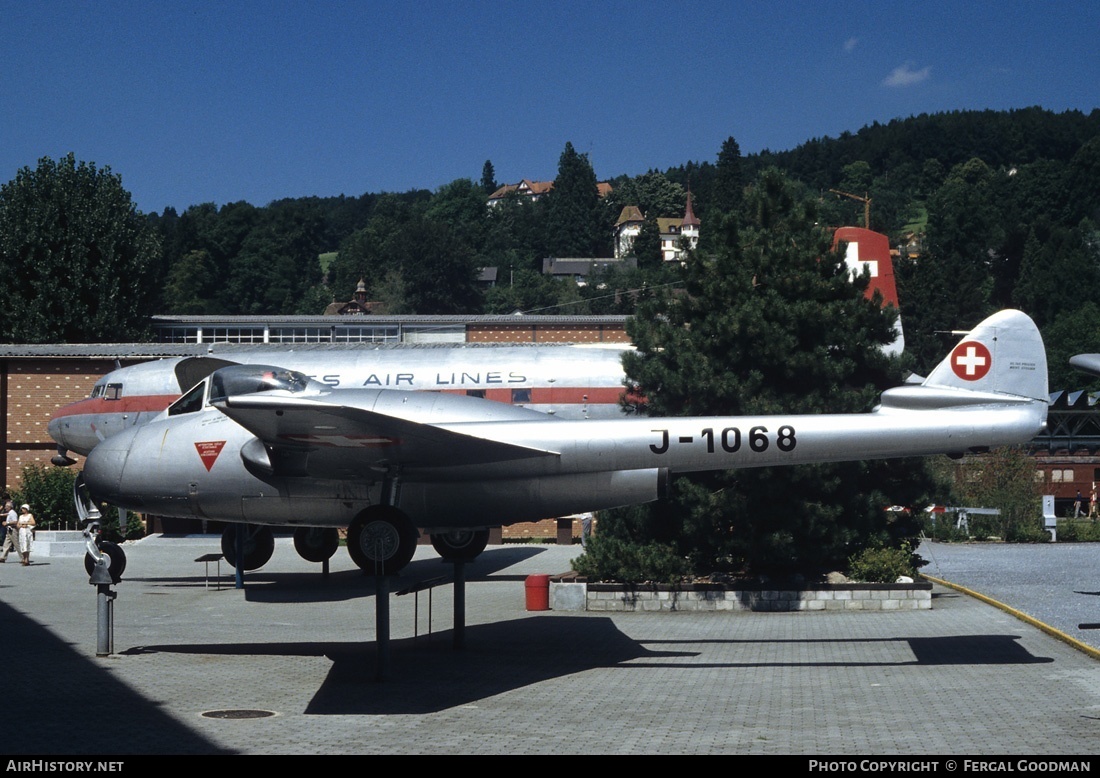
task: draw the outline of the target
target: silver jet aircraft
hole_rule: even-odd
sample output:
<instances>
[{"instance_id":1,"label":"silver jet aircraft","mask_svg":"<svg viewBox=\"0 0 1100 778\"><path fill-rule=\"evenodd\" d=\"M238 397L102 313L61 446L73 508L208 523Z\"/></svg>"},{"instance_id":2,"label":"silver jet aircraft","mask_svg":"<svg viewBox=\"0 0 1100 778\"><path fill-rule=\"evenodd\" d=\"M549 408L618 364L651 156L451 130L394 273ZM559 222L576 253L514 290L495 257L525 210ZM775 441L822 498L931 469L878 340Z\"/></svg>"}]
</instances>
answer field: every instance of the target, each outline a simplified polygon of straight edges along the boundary
<instances>
[{"instance_id":1,"label":"silver jet aircraft","mask_svg":"<svg viewBox=\"0 0 1100 778\"><path fill-rule=\"evenodd\" d=\"M447 559L471 559L485 548L489 527L657 500L672 475L698 471L964 452L1027 442L1042 430L1048 407L1046 356L1038 329L1024 313L1005 310L983 321L960 342L923 383L886 390L876 408L867 414L569 420L474 397L388 388L334 388L281 366L239 365L217 369L151 422L116 433L91 449L82 475L92 498L152 514L316 529L313 554L320 561L336 551L336 528L348 526L348 550L359 567L397 573L414 555L418 526L431 534L434 547ZM271 554L270 531L263 530L241 561L246 570L263 564Z\"/></svg>"}]
</instances>

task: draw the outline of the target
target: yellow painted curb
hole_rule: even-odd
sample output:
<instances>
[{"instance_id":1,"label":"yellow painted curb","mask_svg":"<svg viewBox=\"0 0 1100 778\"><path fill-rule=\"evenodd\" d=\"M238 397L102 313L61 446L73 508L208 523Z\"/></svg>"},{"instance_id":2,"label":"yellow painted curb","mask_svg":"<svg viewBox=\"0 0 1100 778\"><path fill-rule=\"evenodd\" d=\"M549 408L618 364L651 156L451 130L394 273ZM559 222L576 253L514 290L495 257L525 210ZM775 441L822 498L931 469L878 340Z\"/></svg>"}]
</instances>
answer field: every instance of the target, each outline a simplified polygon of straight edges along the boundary
<instances>
[{"instance_id":1,"label":"yellow painted curb","mask_svg":"<svg viewBox=\"0 0 1100 778\"><path fill-rule=\"evenodd\" d=\"M987 596L951 582L920 573L920 577L939 585L953 589L991 605L1029 624L1096 659L1100 659L1100 650L1084 643L1059 630L1048 625L1026 614Z\"/></svg>"}]
</instances>

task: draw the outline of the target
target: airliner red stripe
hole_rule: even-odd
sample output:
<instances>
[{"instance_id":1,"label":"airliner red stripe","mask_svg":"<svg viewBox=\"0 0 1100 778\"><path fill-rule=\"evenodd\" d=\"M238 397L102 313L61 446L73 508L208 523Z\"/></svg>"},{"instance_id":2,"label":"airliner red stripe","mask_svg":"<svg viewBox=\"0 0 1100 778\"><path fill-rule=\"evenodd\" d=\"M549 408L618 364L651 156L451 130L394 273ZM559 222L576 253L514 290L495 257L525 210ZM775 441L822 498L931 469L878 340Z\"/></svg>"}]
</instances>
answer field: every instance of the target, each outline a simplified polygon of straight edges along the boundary
<instances>
[{"instance_id":1,"label":"airliner red stripe","mask_svg":"<svg viewBox=\"0 0 1100 778\"><path fill-rule=\"evenodd\" d=\"M512 404L513 400L513 392L530 392L530 399L516 404L529 404L548 405L563 404L617 405L625 390L621 387L582 388L562 387L524 387L481 389L475 386L462 389L445 389L443 393L466 395L473 391L483 391L485 399Z\"/></svg>"},{"instance_id":2,"label":"airliner red stripe","mask_svg":"<svg viewBox=\"0 0 1100 778\"><path fill-rule=\"evenodd\" d=\"M104 398L89 398L66 405L54 412L53 418L59 418L82 415L118 413L161 412L180 397L179 393L172 395L152 395L123 397L116 400L108 400Z\"/></svg>"},{"instance_id":3,"label":"airliner red stripe","mask_svg":"<svg viewBox=\"0 0 1100 778\"><path fill-rule=\"evenodd\" d=\"M99 414L152 412L159 413L181 396L177 394L125 396L116 400L101 398L87 398L62 407L53 413L53 418ZM617 405L625 390L620 387L515 387L516 391L530 391L530 399L517 404L560 405L570 404ZM513 388L492 388L479 390L475 385L462 389L445 389L444 393L465 395L472 391L485 391L484 399L513 404Z\"/></svg>"}]
</instances>

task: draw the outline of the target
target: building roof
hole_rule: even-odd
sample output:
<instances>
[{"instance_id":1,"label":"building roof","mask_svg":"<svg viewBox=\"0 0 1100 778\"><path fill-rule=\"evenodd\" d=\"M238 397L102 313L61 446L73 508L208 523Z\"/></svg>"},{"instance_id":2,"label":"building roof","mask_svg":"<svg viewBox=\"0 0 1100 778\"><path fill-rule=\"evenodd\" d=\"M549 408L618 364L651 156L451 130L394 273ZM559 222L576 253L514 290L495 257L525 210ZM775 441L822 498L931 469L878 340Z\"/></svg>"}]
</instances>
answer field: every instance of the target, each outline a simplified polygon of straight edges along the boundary
<instances>
[{"instance_id":1,"label":"building roof","mask_svg":"<svg viewBox=\"0 0 1100 778\"><path fill-rule=\"evenodd\" d=\"M554 181L535 181L524 179L516 184L504 184L487 197L489 201L501 200L513 191L522 196L538 197L546 194L552 190L554 185ZM597 182L597 189L599 197L603 198L612 192L613 188L609 182Z\"/></svg>"},{"instance_id":2,"label":"building roof","mask_svg":"<svg viewBox=\"0 0 1100 778\"><path fill-rule=\"evenodd\" d=\"M289 351L302 352L345 352L349 350L429 350L525 348L543 349L581 345L588 348L608 347L621 348L624 344L618 343L605 346L590 343L578 344L563 342L535 342L526 341L501 343L330 343L224 343L74 344L0 344L0 358L151 359L219 354L229 356L235 353L263 352L284 353ZM529 319L533 317L505 316L505 319Z\"/></svg>"},{"instance_id":3,"label":"building roof","mask_svg":"<svg viewBox=\"0 0 1100 778\"><path fill-rule=\"evenodd\" d=\"M586 275L590 273L596 268L611 265L621 265L633 268L636 267L636 259L632 257L624 259L604 258L558 258L550 257L543 260L543 273L550 275Z\"/></svg>"},{"instance_id":4,"label":"building roof","mask_svg":"<svg viewBox=\"0 0 1100 778\"><path fill-rule=\"evenodd\" d=\"M232 326L274 324L282 325L317 326L358 325L365 321L375 324L491 324L522 319L531 324L571 324L575 323L592 324L622 324L628 316L622 315L526 315L522 317L507 315L456 314L452 315L394 315L378 314L350 320L346 317L314 315L253 315L231 316L201 315L156 315L151 317L154 326L177 324L218 326ZM589 262L611 263L616 260L600 258L583 260Z\"/></svg>"},{"instance_id":5,"label":"building roof","mask_svg":"<svg viewBox=\"0 0 1100 778\"><path fill-rule=\"evenodd\" d=\"M700 226L700 222L693 212L692 201L692 195L689 189L687 194L687 198L685 214L682 221L682 226L686 227L689 226Z\"/></svg>"},{"instance_id":6,"label":"building roof","mask_svg":"<svg viewBox=\"0 0 1100 778\"><path fill-rule=\"evenodd\" d=\"M616 227L633 222L644 222L644 217L638 206L632 205L624 206L615 224Z\"/></svg>"}]
</instances>

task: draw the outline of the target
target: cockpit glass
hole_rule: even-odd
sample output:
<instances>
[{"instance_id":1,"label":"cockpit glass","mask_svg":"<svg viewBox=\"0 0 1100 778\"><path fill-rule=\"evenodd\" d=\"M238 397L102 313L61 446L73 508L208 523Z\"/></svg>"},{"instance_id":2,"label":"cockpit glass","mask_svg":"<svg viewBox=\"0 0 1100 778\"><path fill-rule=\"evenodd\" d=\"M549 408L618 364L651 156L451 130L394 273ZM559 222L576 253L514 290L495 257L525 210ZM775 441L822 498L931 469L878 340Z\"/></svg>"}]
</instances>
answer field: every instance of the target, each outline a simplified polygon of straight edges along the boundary
<instances>
[{"instance_id":1,"label":"cockpit glass","mask_svg":"<svg viewBox=\"0 0 1100 778\"><path fill-rule=\"evenodd\" d=\"M173 416L195 412L202 409L206 383L204 380L198 384L178 399L168 407L168 415Z\"/></svg>"},{"instance_id":2,"label":"cockpit glass","mask_svg":"<svg viewBox=\"0 0 1100 778\"><path fill-rule=\"evenodd\" d=\"M303 373L273 366L257 365L237 365L220 369L212 373L210 399L212 403L232 396L274 390L282 390L295 393L305 390L309 381L308 377Z\"/></svg>"}]
</instances>

